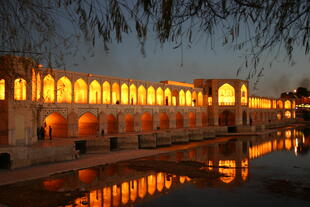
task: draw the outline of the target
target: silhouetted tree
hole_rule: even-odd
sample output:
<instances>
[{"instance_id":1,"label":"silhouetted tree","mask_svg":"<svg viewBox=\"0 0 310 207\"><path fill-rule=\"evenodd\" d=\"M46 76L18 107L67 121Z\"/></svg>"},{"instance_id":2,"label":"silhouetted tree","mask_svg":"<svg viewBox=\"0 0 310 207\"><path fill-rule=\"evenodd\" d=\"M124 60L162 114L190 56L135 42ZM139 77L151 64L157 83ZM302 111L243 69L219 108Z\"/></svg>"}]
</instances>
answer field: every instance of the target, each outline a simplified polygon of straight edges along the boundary
<instances>
[{"instance_id":1,"label":"silhouetted tree","mask_svg":"<svg viewBox=\"0 0 310 207\"><path fill-rule=\"evenodd\" d=\"M249 68L249 78L262 76L264 68L261 59L278 57L280 50L284 48L288 62L294 63L294 51L302 49L308 56L309 52L310 18L310 1L306 0L107 0L103 1L95 0L1 0L0 5L0 53L19 54L37 59L42 59L53 65L61 65L65 55L74 55L82 38L90 46L95 45L98 40L102 40L107 51L108 45L114 41L121 42L124 34L135 33L141 45L142 53L144 53L144 43L149 34L155 34L159 43L174 42L176 48L184 45L189 46L202 37L209 41L211 49L213 46L213 42L220 38L224 44L235 50L243 51L244 61L238 71Z\"/></svg>"}]
</instances>

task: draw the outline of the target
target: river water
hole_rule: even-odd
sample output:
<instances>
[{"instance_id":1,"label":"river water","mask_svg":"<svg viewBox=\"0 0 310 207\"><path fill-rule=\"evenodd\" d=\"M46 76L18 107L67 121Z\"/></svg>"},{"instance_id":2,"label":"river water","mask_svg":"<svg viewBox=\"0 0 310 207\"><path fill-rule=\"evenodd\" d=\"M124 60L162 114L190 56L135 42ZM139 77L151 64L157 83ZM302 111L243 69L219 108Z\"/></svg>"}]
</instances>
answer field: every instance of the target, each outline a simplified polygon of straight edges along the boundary
<instances>
[{"instance_id":1,"label":"river water","mask_svg":"<svg viewBox=\"0 0 310 207\"><path fill-rule=\"evenodd\" d=\"M187 163L183 161L189 161L205 165L198 170L218 173L223 176L209 179L199 178L180 172L172 173L162 171L154 166L153 170L134 169L126 162L84 169L24 183L12 185L4 189L0 189L0 202L9 206L27 206L100 207L135 206L143 207L162 206L248 206L310 206L310 142L309 129L302 128L286 128L273 133L262 136L242 137L232 137L224 141L215 141L198 147L181 149L168 153L141 159L144 160L156 160L162 162L168 162Z\"/></svg>"}]
</instances>

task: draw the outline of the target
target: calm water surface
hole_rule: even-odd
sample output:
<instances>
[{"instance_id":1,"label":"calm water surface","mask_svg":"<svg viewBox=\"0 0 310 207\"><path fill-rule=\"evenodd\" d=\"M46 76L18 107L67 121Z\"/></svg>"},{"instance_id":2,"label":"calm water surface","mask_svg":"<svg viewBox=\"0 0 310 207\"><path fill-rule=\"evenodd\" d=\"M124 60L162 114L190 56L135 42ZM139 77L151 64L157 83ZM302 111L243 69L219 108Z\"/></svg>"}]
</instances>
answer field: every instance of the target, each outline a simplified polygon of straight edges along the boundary
<instances>
[{"instance_id":1,"label":"calm water surface","mask_svg":"<svg viewBox=\"0 0 310 207\"><path fill-rule=\"evenodd\" d=\"M221 173L226 176L210 180L206 180L170 174L165 172L137 171L130 168L126 162L105 166L81 170L74 172L47 178L39 182L44 190L58 192L66 192L78 189L86 192L84 196L75 198L61 206L70 207L77 206L90 207L145 206L151 207L164 206L236 206L310 206L310 144L309 129L293 129L280 130L276 133L264 136L242 137L236 137L224 142L217 142L189 149L179 150L174 152L146 158L160 160L179 162L189 160L205 163L204 171L213 170Z\"/></svg>"}]
</instances>

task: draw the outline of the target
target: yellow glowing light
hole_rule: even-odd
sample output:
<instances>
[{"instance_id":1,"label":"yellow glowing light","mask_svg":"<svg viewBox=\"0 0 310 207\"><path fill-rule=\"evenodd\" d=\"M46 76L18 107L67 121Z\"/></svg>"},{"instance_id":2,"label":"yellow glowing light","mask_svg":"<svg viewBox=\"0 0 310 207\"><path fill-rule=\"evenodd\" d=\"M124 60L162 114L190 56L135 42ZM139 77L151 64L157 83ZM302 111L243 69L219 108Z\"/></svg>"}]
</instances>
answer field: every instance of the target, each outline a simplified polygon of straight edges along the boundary
<instances>
[{"instance_id":1,"label":"yellow glowing light","mask_svg":"<svg viewBox=\"0 0 310 207\"><path fill-rule=\"evenodd\" d=\"M241 105L247 105L247 96L248 98L247 93L247 87L243 84L241 88Z\"/></svg>"},{"instance_id":2,"label":"yellow glowing light","mask_svg":"<svg viewBox=\"0 0 310 207\"><path fill-rule=\"evenodd\" d=\"M175 106L177 105L177 100L176 96L173 96L172 99L172 105Z\"/></svg>"},{"instance_id":3,"label":"yellow glowing light","mask_svg":"<svg viewBox=\"0 0 310 207\"><path fill-rule=\"evenodd\" d=\"M32 91L31 98L32 96L32 101L35 101L36 99L36 89L37 91L36 86L37 86L36 83L36 75L34 69L32 69Z\"/></svg>"},{"instance_id":4,"label":"yellow glowing light","mask_svg":"<svg viewBox=\"0 0 310 207\"><path fill-rule=\"evenodd\" d=\"M5 80L4 79L0 79L0 100L5 100Z\"/></svg>"},{"instance_id":5,"label":"yellow glowing light","mask_svg":"<svg viewBox=\"0 0 310 207\"><path fill-rule=\"evenodd\" d=\"M191 92L188 90L186 92L186 106L191 106L192 104Z\"/></svg>"},{"instance_id":6,"label":"yellow glowing light","mask_svg":"<svg viewBox=\"0 0 310 207\"><path fill-rule=\"evenodd\" d=\"M113 83L112 86L112 104L116 104L119 103L120 99L120 88L118 83Z\"/></svg>"},{"instance_id":7,"label":"yellow glowing light","mask_svg":"<svg viewBox=\"0 0 310 207\"><path fill-rule=\"evenodd\" d=\"M252 159L260 157L268 153L272 152L272 148L273 146L271 141L267 141L269 142L265 142L261 144L253 146L249 148L249 158Z\"/></svg>"},{"instance_id":8,"label":"yellow glowing light","mask_svg":"<svg viewBox=\"0 0 310 207\"><path fill-rule=\"evenodd\" d=\"M184 106L185 104L185 94L183 90L180 90L179 95L179 104L180 106Z\"/></svg>"},{"instance_id":9,"label":"yellow glowing light","mask_svg":"<svg viewBox=\"0 0 310 207\"><path fill-rule=\"evenodd\" d=\"M289 111L285 111L284 116L286 117L284 118L290 119L291 117L291 112Z\"/></svg>"},{"instance_id":10,"label":"yellow glowing light","mask_svg":"<svg viewBox=\"0 0 310 207\"><path fill-rule=\"evenodd\" d=\"M127 84L123 83L121 86L121 103L124 104L128 104L128 88Z\"/></svg>"},{"instance_id":11,"label":"yellow glowing light","mask_svg":"<svg viewBox=\"0 0 310 207\"><path fill-rule=\"evenodd\" d=\"M277 113L277 119L280 120L282 119L282 115L279 111L279 113Z\"/></svg>"},{"instance_id":12,"label":"yellow glowing light","mask_svg":"<svg viewBox=\"0 0 310 207\"><path fill-rule=\"evenodd\" d=\"M87 85L84 80L80 78L80 79L77 80L74 84L74 102L77 103L81 103L86 104L87 102Z\"/></svg>"},{"instance_id":13,"label":"yellow glowing light","mask_svg":"<svg viewBox=\"0 0 310 207\"><path fill-rule=\"evenodd\" d=\"M280 100L278 100L277 103L277 108L282 109L283 107L283 102Z\"/></svg>"},{"instance_id":14,"label":"yellow glowing light","mask_svg":"<svg viewBox=\"0 0 310 207\"><path fill-rule=\"evenodd\" d=\"M17 100L26 100L26 81L23 79L21 78L17 78L19 79L15 79L14 84L14 99Z\"/></svg>"},{"instance_id":15,"label":"yellow glowing light","mask_svg":"<svg viewBox=\"0 0 310 207\"><path fill-rule=\"evenodd\" d=\"M136 86L133 84L131 84L130 87L130 104L132 105L136 105L137 101L137 97Z\"/></svg>"},{"instance_id":16,"label":"yellow glowing light","mask_svg":"<svg viewBox=\"0 0 310 207\"><path fill-rule=\"evenodd\" d=\"M89 195L90 201L90 206L95 207L101 207L101 191L97 190L92 190L94 191L91 191Z\"/></svg>"},{"instance_id":17,"label":"yellow glowing light","mask_svg":"<svg viewBox=\"0 0 310 207\"><path fill-rule=\"evenodd\" d=\"M155 90L151 85L147 90L147 104L150 105L154 105L155 103Z\"/></svg>"},{"instance_id":18,"label":"yellow glowing light","mask_svg":"<svg viewBox=\"0 0 310 207\"><path fill-rule=\"evenodd\" d=\"M219 160L219 173L223 174L225 175L219 178L225 183L229 183L233 181L235 179L236 175L236 161L234 160ZM221 167L225 167L226 168L221 168Z\"/></svg>"},{"instance_id":19,"label":"yellow glowing light","mask_svg":"<svg viewBox=\"0 0 310 207\"><path fill-rule=\"evenodd\" d=\"M284 102L284 105L285 109L291 109L291 101L287 100Z\"/></svg>"},{"instance_id":20,"label":"yellow glowing light","mask_svg":"<svg viewBox=\"0 0 310 207\"><path fill-rule=\"evenodd\" d=\"M208 105L211 106L212 106L212 97L208 97Z\"/></svg>"},{"instance_id":21,"label":"yellow glowing light","mask_svg":"<svg viewBox=\"0 0 310 207\"><path fill-rule=\"evenodd\" d=\"M111 195L112 197L111 189L110 187L106 187L104 188L103 189L103 198L104 200L103 204L104 202L104 207L110 207L111 205Z\"/></svg>"},{"instance_id":22,"label":"yellow glowing light","mask_svg":"<svg viewBox=\"0 0 310 207\"><path fill-rule=\"evenodd\" d=\"M157 174L157 189L160 193L163 189L164 187L164 181L165 183L164 177L164 173L161 172Z\"/></svg>"},{"instance_id":23,"label":"yellow glowing light","mask_svg":"<svg viewBox=\"0 0 310 207\"><path fill-rule=\"evenodd\" d=\"M110 92L111 94L110 89L110 83L106 81L105 81L102 86L103 91L102 100L103 104L110 104L111 97Z\"/></svg>"},{"instance_id":24,"label":"yellow glowing light","mask_svg":"<svg viewBox=\"0 0 310 207\"><path fill-rule=\"evenodd\" d=\"M112 188L112 203L114 207L116 207L120 205L120 198L121 194L120 193L120 187L116 185L113 185Z\"/></svg>"},{"instance_id":25,"label":"yellow glowing light","mask_svg":"<svg viewBox=\"0 0 310 207\"><path fill-rule=\"evenodd\" d=\"M290 150L292 147L292 143L291 139L285 139L285 148L286 150Z\"/></svg>"},{"instance_id":26,"label":"yellow glowing light","mask_svg":"<svg viewBox=\"0 0 310 207\"><path fill-rule=\"evenodd\" d=\"M67 77L63 76L57 82L57 102L60 103L71 103L72 97L72 86L70 81Z\"/></svg>"},{"instance_id":27,"label":"yellow glowing light","mask_svg":"<svg viewBox=\"0 0 310 207\"><path fill-rule=\"evenodd\" d=\"M242 169L241 170L241 175L243 181L244 179L244 182L247 178L249 173L248 164L248 159L244 159L246 160L242 160L241 165Z\"/></svg>"},{"instance_id":28,"label":"yellow glowing light","mask_svg":"<svg viewBox=\"0 0 310 207\"><path fill-rule=\"evenodd\" d=\"M92 104L100 104L101 102L101 87L97 80L93 80L89 86L89 103Z\"/></svg>"},{"instance_id":29,"label":"yellow glowing light","mask_svg":"<svg viewBox=\"0 0 310 207\"><path fill-rule=\"evenodd\" d=\"M142 84L140 87L139 85L138 92L138 104L141 105L145 105L146 103L146 90Z\"/></svg>"},{"instance_id":30,"label":"yellow glowing light","mask_svg":"<svg viewBox=\"0 0 310 207\"><path fill-rule=\"evenodd\" d=\"M170 188L172 185L172 176L167 174L165 176L165 185L166 189L170 189Z\"/></svg>"},{"instance_id":31,"label":"yellow glowing light","mask_svg":"<svg viewBox=\"0 0 310 207\"><path fill-rule=\"evenodd\" d=\"M203 106L203 96L202 92L199 92L198 95L198 106Z\"/></svg>"},{"instance_id":32,"label":"yellow glowing light","mask_svg":"<svg viewBox=\"0 0 310 207\"><path fill-rule=\"evenodd\" d=\"M164 97L163 98L164 93L161 87L157 87L159 88L156 90L156 99L157 105L163 105L164 103L163 99Z\"/></svg>"},{"instance_id":33,"label":"yellow glowing light","mask_svg":"<svg viewBox=\"0 0 310 207\"><path fill-rule=\"evenodd\" d=\"M138 191L137 186L137 182L136 180L132 180L131 182L130 180L130 199L131 201L135 201L137 197L137 193Z\"/></svg>"},{"instance_id":34,"label":"yellow glowing light","mask_svg":"<svg viewBox=\"0 0 310 207\"><path fill-rule=\"evenodd\" d=\"M147 192L147 186L146 179L147 178L143 177L139 179L138 182L138 195L140 198L144 198Z\"/></svg>"},{"instance_id":35,"label":"yellow glowing light","mask_svg":"<svg viewBox=\"0 0 310 207\"><path fill-rule=\"evenodd\" d=\"M36 82L37 80L36 85L36 89L37 91L36 98L37 102L40 98L41 96L41 76L39 72L37 75Z\"/></svg>"},{"instance_id":36,"label":"yellow glowing light","mask_svg":"<svg viewBox=\"0 0 310 207\"><path fill-rule=\"evenodd\" d=\"M230 84L224 83L218 90L218 99L219 105L223 106L224 105L234 105L235 103L235 90Z\"/></svg>"},{"instance_id":37,"label":"yellow glowing light","mask_svg":"<svg viewBox=\"0 0 310 207\"><path fill-rule=\"evenodd\" d=\"M171 92L169 88L166 88L164 92L165 101L165 105L169 105L170 107L171 103Z\"/></svg>"},{"instance_id":38,"label":"yellow glowing light","mask_svg":"<svg viewBox=\"0 0 310 207\"><path fill-rule=\"evenodd\" d=\"M180 176L179 179L180 183L183 184L186 180L186 176Z\"/></svg>"},{"instance_id":39,"label":"yellow glowing light","mask_svg":"<svg viewBox=\"0 0 310 207\"><path fill-rule=\"evenodd\" d=\"M147 177L148 187L148 192L151 196L152 195L155 193L156 189L156 176L154 175L150 175Z\"/></svg>"},{"instance_id":40,"label":"yellow glowing light","mask_svg":"<svg viewBox=\"0 0 310 207\"><path fill-rule=\"evenodd\" d=\"M197 92L195 91L193 91L192 95L192 99L191 106L197 106L198 103L196 102L198 101L197 98Z\"/></svg>"}]
</instances>

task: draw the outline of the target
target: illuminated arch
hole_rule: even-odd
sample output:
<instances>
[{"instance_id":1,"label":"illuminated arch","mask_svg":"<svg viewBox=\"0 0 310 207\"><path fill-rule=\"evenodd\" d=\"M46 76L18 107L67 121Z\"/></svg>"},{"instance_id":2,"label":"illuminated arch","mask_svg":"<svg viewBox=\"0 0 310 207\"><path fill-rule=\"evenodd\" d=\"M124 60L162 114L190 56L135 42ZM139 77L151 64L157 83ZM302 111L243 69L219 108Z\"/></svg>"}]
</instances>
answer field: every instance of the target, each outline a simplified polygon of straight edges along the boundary
<instances>
[{"instance_id":1,"label":"illuminated arch","mask_svg":"<svg viewBox=\"0 0 310 207\"><path fill-rule=\"evenodd\" d=\"M81 136L95 136L98 134L98 130L99 124L98 126L98 121L97 117L92 114L93 113L87 112L81 116L78 121L78 135Z\"/></svg>"},{"instance_id":2,"label":"illuminated arch","mask_svg":"<svg viewBox=\"0 0 310 207\"><path fill-rule=\"evenodd\" d=\"M50 103L54 102L55 94L55 82L53 77L49 74L45 76L43 80L43 96L44 102L49 103Z\"/></svg>"},{"instance_id":3,"label":"illuminated arch","mask_svg":"<svg viewBox=\"0 0 310 207\"><path fill-rule=\"evenodd\" d=\"M57 102L60 103L71 103L72 99L72 85L70 80L65 76L62 76L57 82Z\"/></svg>"},{"instance_id":4,"label":"illuminated arch","mask_svg":"<svg viewBox=\"0 0 310 207\"><path fill-rule=\"evenodd\" d=\"M172 105L175 106L179 105L178 100L179 102L179 94L177 90L175 90L177 89L173 90L172 95Z\"/></svg>"},{"instance_id":5,"label":"illuminated arch","mask_svg":"<svg viewBox=\"0 0 310 207\"><path fill-rule=\"evenodd\" d=\"M198 95L198 106L203 106L203 96L202 92L199 92Z\"/></svg>"},{"instance_id":6,"label":"illuminated arch","mask_svg":"<svg viewBox=\"0 0 310 207\"><path fill-rule=\"evenodd\" d=\"M110 134L117 133L118 131L118 124L117 120L113 114L109 114L107 117L107 133Z\"/></svg>"},{"instance_id":7,"label":"illuminated arch","mask_svg":"<svg viewBox=\"0 0 310 207\"><path fill-rule=\"evenodd\" d=\"M289 111L285 111L284 116L286 116L284 117L288 119L292 118L291 112Z\"/></svg>"},{"instance_id":8,"label":"illuminated arch","mask_svg":"<svg viewBox=\"0 0 310 207\"><path fill-rule=\"evenodd\" d=\"M26 100L26 81L23 79L21 78L17 78L19 79L15 79L14 84L14 99L17 100Z\"/></svg>"},{"instance_id":9,"label":"illuminated arch","mask_svg":"<svg viewBox=\"0 0 310 207\"><path fill-rule=\"evenodd\" d=\"M164 93L161 87L158 87L156 91L156 101L157 105L163 105L164 101L163 102Z\"/></svg>"},{"instance_id":10,"label":"illuminated arch","mask_svg":"<svg viewBox=\"0 0 310 207\"><path fill-rule=\"evenodd\" d=\"M74 101L75 103L79 103L86 104L87 102L87 86L86 82L82 79L81 78L76 81L75 80L74 87Z\"/></svg>"},{"instance_id":11,"label":"illuminated arch","mask_svg":"<svg viewBox=\"0 0 310 207\"><path fill-rule=\"evenodd\" d=\"M197 92L195 91L193 91L192 95L191 99L192 97L192 104L190 105L194 106L197 106L198 104L197 96Z\"/></svg>"},{"instance_id":12,"label":"illuminated arch","mask_svg":"<svg viewBox=\"0 0 310 207\"><path fill-rule=\"evenodd\" d=\"M247 87L243 84L241 87L241 105L247 105L248 100L247 99Z\"/></svg>"},{"instance_id":13,"label":"illuminated arch","mask_svg":"<svg viewBox=\"0 0 310 207\"><path fill-rule=\"evenodd\" d=\"M153 122L152 115L150 113L146 112L144 112L141 117L141 130L144 131L152 131L153 129Z\"/></svg>"},{"instance_id":14,"label":"illuminated arch","mask_svg":"<svg viewBox=\"0 0 310 207\"><path fill-rule=\"evenodd\" d=\"M189 127L191 128L195 128L196 126L196 116L194 112L189 112L188 119L189 117Z\"/></svg>"},{"instance_id":15,"label":"illuminated arch","mask_svg":"<svg viewBox=\"0 0 310 207\"><path fill-rule=\"evenodd\" d=\"M41 77L40 73L37 74L36 83L36 89L37 91L36 98L37 102L41 97Z\"/></svg>"},{"instance_id":16,"label":"illuminated arch","mask_svg":"<svg viewBox=\"0 0 310 207\"><path fill-rule=\"evenodd\" d=\"M139 85L138 92L138 104L141 105L145 105L146 103L146 90L142 84L140 87Z\"/></svg>"},{"instance_id":17,"label":"illuminated arch","mask_svg":"<svg viewBox=\"0 0 310 207\"><path fill-rule=\"evenodd\" d=\"M176 115L176 128L183 128L184 126L184 122L182 114L179 112L177 112Z\"/></svg>"},{"instance_id":18,"label":"illuminated arch","mask_svg":"<svg viewBox=\"0 0 310 207\"><path fill-rule=\"evenodd\" d=\"M36 89L37 91L36 86L37 86L36 83L36 74L34 69L32 69L32 85L31 89L32 87L31 99L32 101L36 101L36 91L37 93Z\"/></svg>"},{"instance_id":19,"label":"illuminated arch","mask_svg":"<svg viewBox=\"0 0 310 207\"><path fill-rule=\"evenodd\" d=\"M56 137L57 138L62 137L66 138L68 135L68 123L66 119L63 116L56 112L54 112L45 118L45 124L46 126L44 130L45 130L46 137L48 137L49 127L50 125L52 129L52 137Z\"/></svg>"},{"instance_id":20,"label":"illuminated arch","mask_svg":"<svg viewBox=\"0 0 310 207\"><path fill-rule=\"evenodd\" d=\"M98 81L97 80L93 80L89 86L89 103L92 104L100 104L101 102L101 87Z\"/></svg>"},{"instance_id":21,"label":"illuminated arch","mask_svg":"<svg viewBox=\"0 0 310 207\"><path fill-rule=\"evenodd\" d=\"M169 129L169 118L167 114L165 113L160 113L160 129Z\"/></svg>"},{"instance_id":22,"label":"illuminated arch","mask_svg":"<svg viewBox=\"0 0 310 207\"><path fill-rule=\"evenodd\" d=\"M184 106L185 104L185 94L183 90L181 89L179 93L179 106Z\"/></svg>"},{"instance_id":23,"label":"illuminated arch","mask_svg":"<svg viewBox=\"0 0 310 207\"><path fill-rule=\"evenodd\" d=\"M151 85L147 90L147 104L150 105L154 105L155 103L155 90Z\"/></svg>"},{"instance_id":24,"label":"illuminated arch","mask_svg":"<svg viewBox=\"0 0 310 207\"><path fill-rule=\"evenodd\" d=\"M120 102L120 89L119 84L115 82L115 83L112 84L112 104L116 104Z\"/></svg>"},{"instance_id":25,"label":"illuminated arch","mask_svg":"<svg viewBox=\"0 0 310 207\"><path fill-rule=\"evenodd\" d=\"M102 100L103 104L110 104L111 97L110 96L111 91L110 90L110 83L106 81L105 81L102 86L103 91Z\"/></svg>"},{"instance_id":26,"label":"illuminated arch","mask_svg":"<svg viewBox=\"0 0 310 207\"><path fill-rule=\"evenodd\" d=\"M132 115L130 114L126 114L125 117L125 132L134 132L134 119Z\"/></svg>"},{"instance_id":27,"label":"illuminated arch","mask_svg":"<svg viewBox=\"0 0 310 207\"><path fill-rule=\"evenodd\" d=\"M187 90L186 93L186 106L192 106L192 96L190 90Z\"/></svg>"},{"instance_id":28,"label":"illuminated arch","mask_svg":"<svg viewBox=\"0 0 310 207\"><path fill-rule=\"evenodd\" d=\"M230 84L226 83L225 82L218 90L218 99L219 105L234 105L235 103L235 90Z\"/></svg>"},{"instance_id":29,"label":"illuminated arch","mask_svg":"<svg viewBox=\"0 0 310 207\"><path fill-rule=\"evenodd\" d=\"M284 108L287 109L291 109L291 105L292 105L290 100L286 100L284 103Z\"/></svg>"},{"instance_id":30,"label":"illuminated arch","mask_svg":"<svg viewBox=\"0 0 310 207\"><path fill-rule=\"evenodd\" d=\"M278 100L277 103L277 108L282 109L283 109L283 102L280 100Z\"/></svg>"},{"instance_id":31,"label":"illuminated arch","mask_svg":"<svg viewBox=\"0 0 310 207\"><path fill-rule=\"evenodd\" d=\"M132 105L136 105L137 101L137 95L136 86L133 84L131 84L130 87L130 104Z\"/></svg>"},{"instance_id":32,"label":"illuminated arch","mask_svg":"<svg viewBox=\"0 0 310 207\"><path fill-rule=\"evenodd\" d=\"M0 79L0 100L5 100L5 80L4 79Z\"/></svg>"},{"instance_id":33,"label":"illuminated arch","mask_svg":"<svg viewBox=\"0 0 310 207\"><path fill-rule=\"evenodd\" d=\"M171 92L169 88L166 88L164 92L165 101L165 105L169 105L170 107L171 103Z\"/></svg>"},{"instance_id":34,"label":"illuminated arch","mask_svg":"<svg viewBox=\"0 0 310 207\"><path fill-rule=\"evenodd\" d=\"M124 104L128 104L128 87L126 83L123 83L121 86L121 103Z\"/></svg>"}]
</instances>

